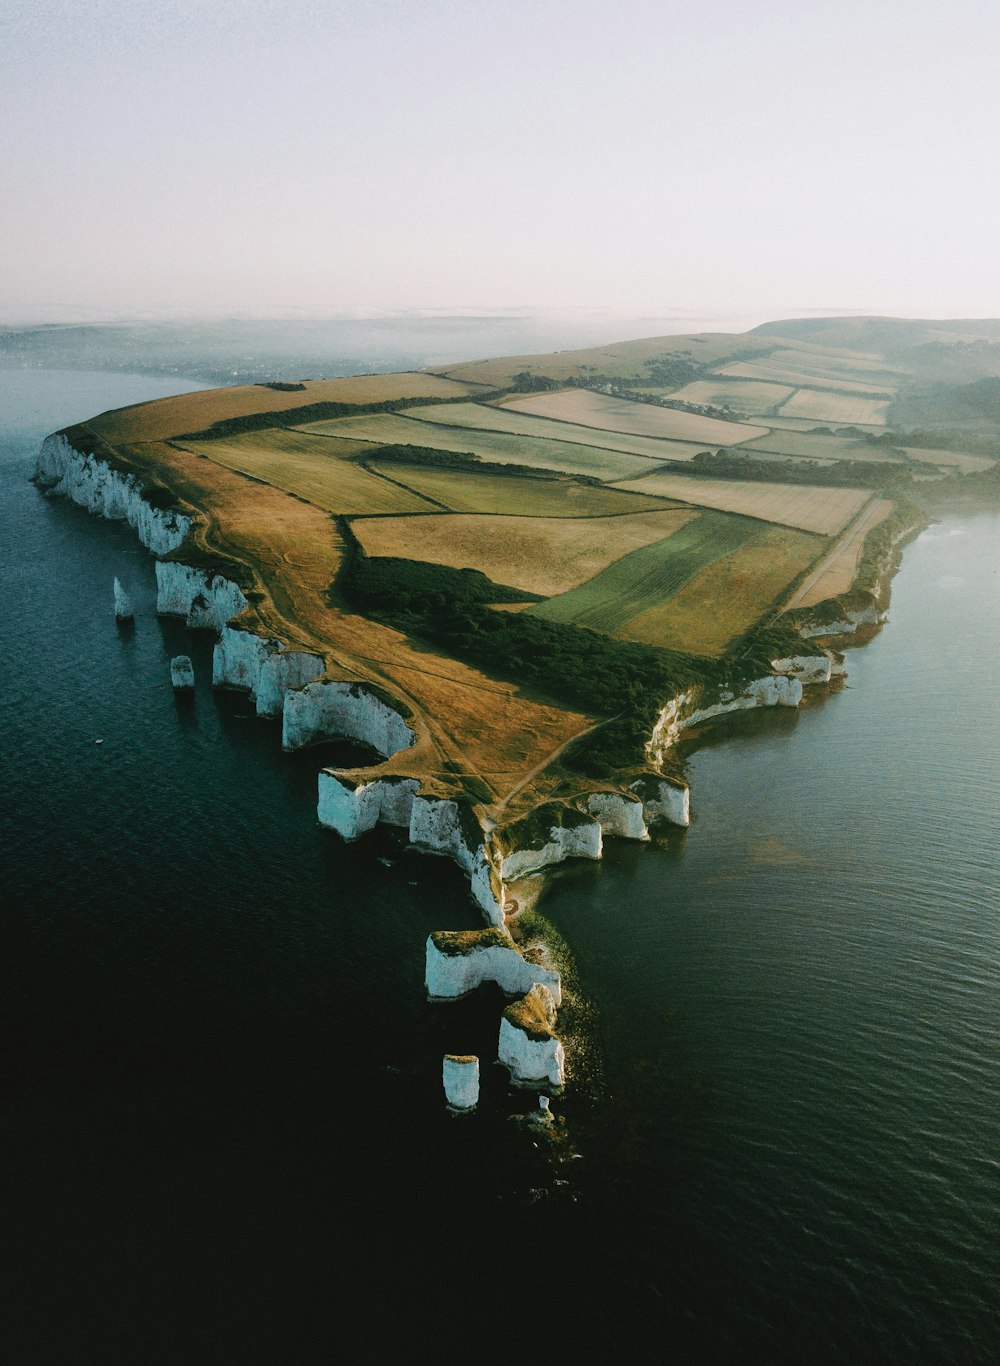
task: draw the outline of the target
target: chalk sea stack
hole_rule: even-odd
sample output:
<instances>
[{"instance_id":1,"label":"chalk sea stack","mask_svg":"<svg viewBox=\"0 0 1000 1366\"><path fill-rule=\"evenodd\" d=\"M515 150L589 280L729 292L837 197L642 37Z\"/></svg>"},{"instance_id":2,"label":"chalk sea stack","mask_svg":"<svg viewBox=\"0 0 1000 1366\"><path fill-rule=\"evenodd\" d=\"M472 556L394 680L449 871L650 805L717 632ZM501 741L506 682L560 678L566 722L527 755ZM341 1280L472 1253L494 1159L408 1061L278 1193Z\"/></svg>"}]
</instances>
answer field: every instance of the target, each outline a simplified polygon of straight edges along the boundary
<instances>
[{"instance_id":1,"label":"chalk sea stack","mask_svg":"<svg viewBox=\"0 0 1000 1366\"><path fill-rule=\"evenodd\" d=\"M130 598L116 575L114 581L114 609L116 619L120 621L129 621L133 619L134 613Z\"/></svg>"},{"instance_id":2,"label":"chalk sea stack","mask_svg":"<svg viewBox=\"0 0 1000 1366\"><path fill-rule=\"evenodd\" d=\"M171 659L170 670L172 686L177 691L188 691L194 689L195 679L194 671L191 659L187 656L180 655Z\"/></svg>"}]
</instances>

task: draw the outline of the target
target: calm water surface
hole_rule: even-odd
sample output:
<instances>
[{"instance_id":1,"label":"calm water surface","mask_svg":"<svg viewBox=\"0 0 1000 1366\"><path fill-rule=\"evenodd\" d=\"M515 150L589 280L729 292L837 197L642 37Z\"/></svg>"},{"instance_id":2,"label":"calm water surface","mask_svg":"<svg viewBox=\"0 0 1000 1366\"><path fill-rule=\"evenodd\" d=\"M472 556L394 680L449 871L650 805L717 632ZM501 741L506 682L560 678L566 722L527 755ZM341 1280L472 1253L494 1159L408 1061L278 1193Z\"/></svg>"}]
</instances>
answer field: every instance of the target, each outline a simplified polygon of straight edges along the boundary
<instances>
[{"instance_id":1,"label":"calm water surface","mask_svg":"<svg viewBox=\"0 0 1000 1366\"><path fill-rule=\"evenodd\" d=\"M155 618L152 563L128 531L41 496L27 481L40 437L60 424L171 389L143 376L0 371L0 655L5 705L0 1057L4 1080L5 1282L10 1289L9 1352L17 1360L322 1360L358 1346L375 1358L400 1341L469 1342L488 1354L543 1348L683 1361L977 1362L995 1359L1000 1235L997 1126L1000 975L1000 731L992 698L1000 598L1000 518L984 516L938 523L907 549L887 630L849 657L849 687L796 713L750 718L690 757L695 824L651 849L613 844L601 868L570 867L553 878L546 911L570 943L595 1012L552 1143L516 1125L503 1077L487 1068L481 1112L457 1123L442 1113L440 1053L495 1049L497 999L433 1011L422 1000L422 946L429 929L477 924L456 868L408 853L386 832L348 848L314 824L316 768L353 752L333 746L288 758L243 699L209 690L211 640ZM180 651L193 653L200 683L191 706L174 700L166 665ZM113 574L128 582L138 612L134 629L116 627L110 604Z\"/></svg>"}]
</instances>

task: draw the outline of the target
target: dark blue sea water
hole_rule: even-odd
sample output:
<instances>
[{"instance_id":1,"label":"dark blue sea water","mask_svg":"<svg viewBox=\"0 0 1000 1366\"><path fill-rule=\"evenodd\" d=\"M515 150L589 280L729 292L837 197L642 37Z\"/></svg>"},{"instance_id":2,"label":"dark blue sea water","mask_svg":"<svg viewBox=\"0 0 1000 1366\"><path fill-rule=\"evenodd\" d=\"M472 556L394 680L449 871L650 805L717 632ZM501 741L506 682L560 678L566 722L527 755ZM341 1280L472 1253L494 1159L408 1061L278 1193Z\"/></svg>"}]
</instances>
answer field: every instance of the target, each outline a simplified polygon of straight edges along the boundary
<instances>
[{"instance_id":1,"label":"dark blue sea water","mask_svg":"<svg viewBox=\"0 0 1000 1366\"><path fill-rule=\"evenodd\" d=\"M0 1039L6 1357L19 1361L302 1361L477 1352L489 1360L529 1351L657 1361L986 1362L996 1358L1000 1231L997 1110L1000 1087L1000 729L992 696L1000 653L1000 518L982 515L935 525L907 549L887 629L849 657L850 686L801 712L750 718L689 758L695 823L654 848L612 845L602 866L568 868L554 877L543 908L569 942L593 1010L554 1140L542 1140L510 1120L520 1107L492 1069L476 1117L449 1120L440 1097L440 1054L494 1048L498 1000L434 1011L422 1000L422 946L429 929L477 924L458 871L379 833L349 848L315 826L315 770L347 750L281 755L274 727L255 719L244 701L206 688L212 641L155 618L152 562L127 530L40 495L27 481L41 436L68 421L169 391L169 383L120 375L0 371L0 660L4 705ZM201 682L191 705L174 700L166 665L180 651L192 653ZM138 610L134 629L115 625L110 594L114 573L127 582Z\"/></svg>"}]
</instances>

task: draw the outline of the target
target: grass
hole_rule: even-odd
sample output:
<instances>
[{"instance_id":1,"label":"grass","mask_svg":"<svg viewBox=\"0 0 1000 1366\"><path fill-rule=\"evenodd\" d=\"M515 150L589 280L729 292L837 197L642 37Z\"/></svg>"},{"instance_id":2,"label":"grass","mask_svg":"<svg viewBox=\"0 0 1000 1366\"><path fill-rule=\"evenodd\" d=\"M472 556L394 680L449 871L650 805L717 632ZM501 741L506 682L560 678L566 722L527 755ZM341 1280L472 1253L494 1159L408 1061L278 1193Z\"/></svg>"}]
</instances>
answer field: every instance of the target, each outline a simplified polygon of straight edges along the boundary
<instances>
[{"instance_id":1,"label":"grass","mask_svg":"<svg viewBox=\"0 0 1000 1366\"><path fill-rule=\"evenodd\" d=\"M644 479L625 482L621 487L679 499L697 505L740 514L825 535L838 533L869 497L869 492L860 489L703 478L674 473L664 474L656 473Z\"/></svg>"},{"instance_id":2,"label":"grass","mask_svg":"<svg viewBox=\"0 0 1000 1366\"><path fill-rule=\"evenodd\" d=\"M811 565L827 544L825 538L787 528L773 527L702 570L664 603L638 616L618 632L621 638L718 658L732 642L758 621L766 607L775 601Z\"/></svg>"},{"instance_id":3,"label":"grass","mask_svg":"<svg viewBox=\"0 0 1000 1366\"><path fill-rule=\"evenodd\" d=\"M669 537L624 556L581 586L533 607L526 613L549 621L582 626L609 634L619 632L636 618L670 598L706 566L763 533L764 528L749 520L709 512L690 521Z\"/></svg>"},{"instance_id":4,"label":"grass","mask_svg":"<svg viewBox=\"0 0 1000 1366\"><path fill-rule=\"evenodd\" d=\"M646 510L659 510L675 505L671 500L578 482L568 477L532 478L490 471L489 465L469 472L393 462L381 465L376 458L367 462L373 471L384 473L416 492L456 512L513 514L522 516L579 517L625 514Z\"/></svg>"},{"instance_id":5,"label":"grass","mask_svg":"<svg viewBox=\"0 0 1000 1366\"><path fill-rule=\"evenodd\" d=\"M763 381L812 390L833 391L848 395L853 394L891 399L896 389L877 380L840 373L827 373L776 363L773 358L761 361L739 362L723 367L716 374L734 379Z\"/></svg>"},{"instance_id":6,"label":"grass","mask_svg":"<svg viewBox=\"0 0 1000 1366\"><path fill-rule=\"evenodd\" d=\"M535 986L524 996L507 1006L504 1012L504 1018L512 1025L523 1032L533 1041L542 1042L555 1037L552 1026L554 1022L550 997L546 989Z\"/></svg>"},{"instance_id":7,"label":"grass","mask_svg":"<svg viewBox=\"0 0 1000 1366\"><path fill-rule=\"evenodd\" d=\"M789 608L812 605L848 592L855 582L867 534L885 521L895 510L896 504L892 499L874 499L849 527L817 568L817 572L809 577L790 601Z\"/></svg>"},{"instance_id":8,"label":"grass","mask_svg":"<svg viewBox=\"0 0 1000 1366\"><path fill-rule=\"evenodd\" d=\"M333 443L292 430L281 429L261 431L227 439L184 443L187 448L229 468L249 475L306 500L331 514L402 513L432 510L435 504L408 489L366 469L355 460L341 458Z\"/></svg>"},{"instance_id":9,"label":"grass","mask_svg":"<svg viewBox=\"0 0 1000 1366\"><path fill-rule=\"evenodd\" d=\"M691 403L720 407L727 406L734 410L753 415L765 414L793 394L793 388L785 385L751 380L728 379L712 377L704 380L698 380L671 394L672 399Z\"/></svg>"},{"instance_id":10,"label":"grass","mask_svg":"<svg viewBox=\"0 0 1000 1366\"><path fill-rule=\"evenodd\" d=\"M395 414L376 414L365 417L344 418L312 424L300 430L314 436L326 434L382 445L415 445L456 452L472 452L486 462L517 465L609 480L628 477L650 467L650 461L642 457L557 440L545 441L522 436L438 425Z\"/></svg>"},{"instance_id":11,"label":"grass","mask_svg":"<svg viewBox=\"0 0 1000 1366\"><path fill-rule=\"evenodd\" d=\"M697 443L667 442L658 438L618 433L530 415L502 402L494 405L467 403L443 405L405 410L405 415L429 423L466 427L478 431L490 430L548 441L562 441L659 459L689 459L703 447Z\"/></svg>"},{"instance_id":12,"label":"grass","mask_svg":"<svg viewBox=\"0 0 1000 1366\"><path fill-rule=\"evenodd\" d=\"M469 567L479 570L493 580L544 597L565 593L629 552L671 534L697 514L692 508L611 517L573 518L454 515L357 519L351 527L368 555L409 558L460 568Z\"/></svg>"},{"instance_id":13,"label":"grass","mask_svg":"<svg viewBox=\"0 0 1000 1366\"><path fill-rule=\"evenodd\" d=\"M505 402L507 409L605 430L644 436L723 446L766 434L765 427L721 421L674 409L633 402L582 389L567 389L549 393L543 393Z\"/></svg>"}]
</instances>

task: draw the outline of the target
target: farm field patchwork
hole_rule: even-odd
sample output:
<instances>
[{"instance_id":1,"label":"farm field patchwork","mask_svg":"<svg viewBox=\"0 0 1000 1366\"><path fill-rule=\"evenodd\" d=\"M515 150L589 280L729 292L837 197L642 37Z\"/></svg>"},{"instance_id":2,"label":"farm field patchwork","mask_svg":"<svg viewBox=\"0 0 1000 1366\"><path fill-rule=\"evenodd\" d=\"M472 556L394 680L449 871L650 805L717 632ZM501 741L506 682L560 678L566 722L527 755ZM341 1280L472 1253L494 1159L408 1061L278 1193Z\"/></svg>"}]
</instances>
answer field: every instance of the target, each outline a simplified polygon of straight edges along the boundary
<instances>
[{"instance_id":1,"label":"farm field patchwork","mask_svg":"<svg viewBox=\"0 0 1000 1366\"><path fill-rule=\"evenodd\" d=\"M593 577L607 565L638 548L670 535L699 514L693 509L678 509L613 517L567 518L461 515L398 517L354 520L351 527L369 556L393 556L479 570L493 581L546 597L560 594Z\"/></svg>"},{"instance_id":2,"label":"farm field patchwork","mask_svg":"<svg viewBox=\"0 0 1000 1366\"><path fill-rule=\"evenodd\" d=\"M687 460L705 448L700 444L668 441L663 439L618 433L534 416L520 412L502 404L490 405L462 403L404 409L402 415L430 424L469 428L476 431L496 431L545 441L562 441L663 460Z\"/></svg>"},{"instance_id":3,"label":"farm field patchwork","mask_svg":"<svg viewBox=\"0 0 1000 1366\"><path fill-rule=\"evenodd\" d=\"M867 490L764 482L713 479L670 473L657 473L643 479L624 482L620 487L675 498L700 506L713 508L825 535L837 534L871 496Z\"/></svg>"},{"instance_id":4,"label":"farm field patchwork","mask_svg":"<svg viewBox=\"0 0 1000 1366\"><path fill-rule=\"evenodd\" d=\"M889 399L875 399L802 388L783 405L782 411L791 416L814 418L819 422L849 425L884 425L889 403Z\"/></svg>"},{"instance_id":5,"label":"farm field patchwork","mask_svg":"<svg viewBox=\"0 0 1000 1366\"><path fill-rule=\"evenodd\" d=\"M896 377L908 373L902 368L873 353L858 353L818 347L808 347L802 343L797 343L795 347L774 351L767 359L770 364L795 366L807 372L824 370L834 374L843 373L857 377L867 375L881 377L881 382L889 384L896 382Z\"/></svg>"},{"instance_id":6,"label":"farm field patchwork","mask_svg":"<svg viewBox=\"0 0 1000 1366\"><path fill-rule=\"evenodd\" d=\"M646 458L600 448L553 440L547 441L510 434L438 425L395 414L375 414L313 423L297 429L315 436L329 435L379 445L415 445L462 453L474 453L483 461L586 475L608 480L624 478L650 468L651 462Z\"/></svg>"},{"instance_id":7,"label":"farm field patchwork","mask_svg":"<svg viewBox=\"0 0 1000 1366\"><path fill-rule=\"evenodd\" d=\"M944 468L962 473L977 472L994 467L998 462L987 457L940 449L936 450L910 447L904 447L906 455L912 460L922 464L939 465Z\"/></svg>"},{"instance_id":8,"label":"farm field patchwork","mask_svg":"<svg viewBox=\"0 0 1000 1366\"><path fill-rule=\"evenodd\" d=\"M786 456L831 460L898 461L902 458L886 447L866 443L853 438L839 438L812 433L798 433L787 431L775 432L736 448L737 452L772 452Z\"/></svg>"},{"instance_id":9,"label":"farm field patchwork","mask_svg":"<svg viewBox=\"0 0 1000 1366\"><path fill-rule=\"evenodd\" d=\"M217 463L305 499L329 513L400 513L434 509L426 499L365 469L360 463L339 457L328 449L325 440L288 429L269 429L226 439L185 443L186 448Z\"/></svg>"},{"instance_id":10,"label":"farm field patchwork","mask_svg":"<svg viewBox=\"0 0 1000 1366\"><path fill-rule=\"evenodd\" d=\"M695 404L710 405L718 407L728 406L735 411L756 415L767 414L771 408L787 399L794 391L792 387L760 381L717 378L693 381L668 396L672 399Z\"/></svg>"},{"instance_id":11,"label":"farm field patchwork","mask_svg":"<svg viewBox=\"0 0 1000 1366\"><path fill-rule=\"evenodd\" d=\"M371 460L370 467L452 511L467 513L491 513L568 518L625 514L647 510L660 510L677 504L668 499L580 483L568 477L532 477L494 472L487 466L467 471L404 463Z\"/></svg>"},{"instance_id":12,"label":"farm field patchwork","mask_svg":"<svg viewBox=\"0 0 1000 1366\"><path fill-rule=\"evenodd\" d=\"M762 361L758 362L736 362L717 371L718 375L737 379L765 381L818 391L830 391L841 393L868 395L879 395L888 400L894 396L896 388L875 382L861 381L838 375L827 377L800 369ZM791 413L786 403L781 412Z\"/></svg>"},{"instance_id":13,"label":"farm field patchwork","mask_svg":"<svg viewBox=\"0 0 1000 1366\"><path fill-rule=\"evenodd\" d=\"M584 626L609 634L616 633L637 617L672 596L706 566L763 533L764 528L751 520L706 512L689 521L671 536L625 555L580 586L528 609L528 613L554 622Z\"/></svg>"},{"instance_id":14,"label":"farm field patchwork","mask_svg":"<svg viewBox=\"0 0 1000 1366\"><path fill-rule=\"evenodd\" d=\"M483 391L480 387L427 374L407 372L310 381L306 381L301 389L276 389L260 384L196 391L99 415L88 422L88 427L109 442L124 441L162 440L207 428L218 421L266 412L283 412L319 402L361 404L431 397L443 399L474 395Z\"/></svg>"},{"instance_id":15,"label":"farm field patchwork","mask_svg":"<svg viewBox=\"0 0 1000 1366\"><path fill-rule=\"evenodd\" d=\"M569 389L548 393L541 393L506 401L504 406L517 411L606 430L721 446L726 446L764 434L766 427L718 420L650 404L637 403L582 389Z\"/></svg>"},{"instance_id":16,"label":"farm field patchwork","mask_svg":"<svg viewBox=\"0 0 1000 1366\"><path fill-rule=\"evenodd\" d=\"M718 657L733 639L743 633L758 620L768 604L775 602L812 563L827 544L826 538L792 529L773 527L705 568L664 603L650 608L616 633L624 639Z\"/></svg>"}]
</instances>

